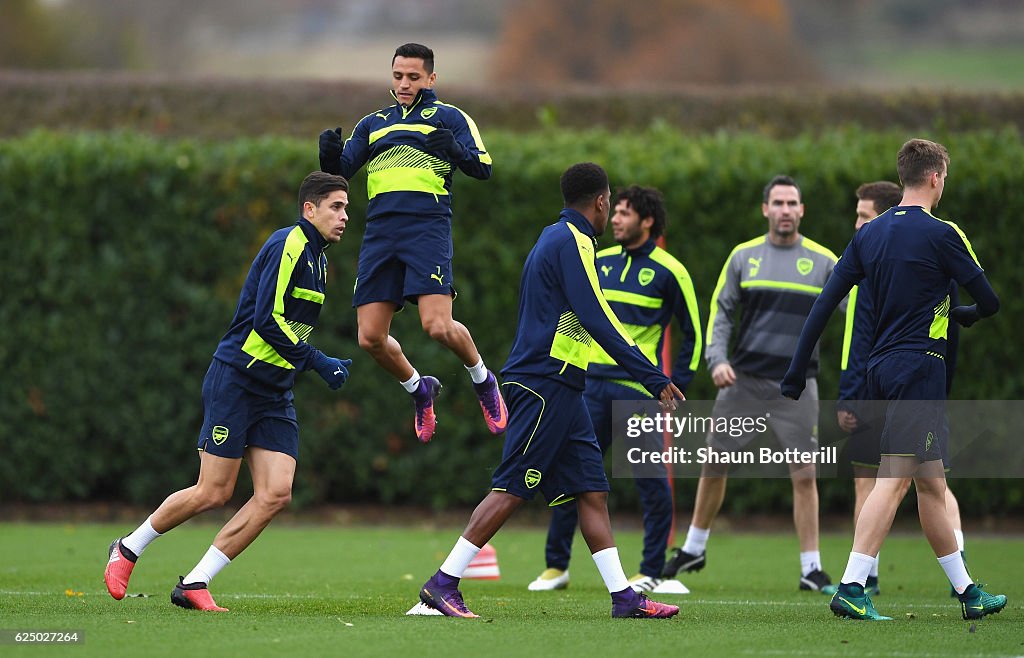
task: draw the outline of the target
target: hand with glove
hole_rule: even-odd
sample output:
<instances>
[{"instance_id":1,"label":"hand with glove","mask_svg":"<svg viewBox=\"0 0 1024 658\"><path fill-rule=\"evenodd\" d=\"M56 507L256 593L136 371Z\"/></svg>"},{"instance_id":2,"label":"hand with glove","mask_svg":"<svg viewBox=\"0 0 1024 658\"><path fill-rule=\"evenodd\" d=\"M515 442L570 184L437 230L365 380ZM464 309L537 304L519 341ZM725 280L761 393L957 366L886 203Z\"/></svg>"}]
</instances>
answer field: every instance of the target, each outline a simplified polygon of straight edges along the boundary
<instances>
[{"instance_id":1,"label":"hand with glove","mask_svg":"<svg viewBox=\"0 0 1024 658\"><path fill-rule=\"evenodd\" d=\"M965 328L969 328L979 320L980 316L977 310L977 305L957 306L951 309L948 316L957 323Z\"/></svg>"},{"instance_id":2,"label":"hand with glove","mask_svg":"<svg viewBox=\"0 0 1024 658\"><path fill-rule=\"evenodd\" d=\"M782 395L787 398L794 400L799 399L806 386L806 376L791 367L786 374L781 382L780 389ZM806 366L802 371L806 373Z\"/></svg>"},{"instance_id":3,"label":"hand with glove","mask_svg":"<svg viewBox=\"0 0 1024 658\"><path fill-rule=\"evenodd\" d=\"M466 155L466 150L464 146L457 141L452 131L446 128L441 125L426 136L426 148L428 152L438 155L453 163L457 163L463 160Z\"/></svg>"},{"instance_id":4,"label":"hand with glove","mask_svg":"<svg viewBox=\"0 0 1024 658\"><path fill-rule=\"evenodd\" d=\"M328 385L331 390L336 390L342 387L349 375L348 368L352 363L352 359L339 359L327 356L318 350L314 350L311 362L311 366L324 380Z\"/></svg>"},{"instance_id":5,"label":"hand with glove","mask_svg":"<svg viewBox=\"0 0 1024 658\"><path fill-rule=\"evenodd\" d=\"M343 149L342 128L338 127L333 130L325 130L320 134L319 141L319 159L321 171L336 175L341 175L341 167L340 162Z\"/></svg>"}]
</instances>

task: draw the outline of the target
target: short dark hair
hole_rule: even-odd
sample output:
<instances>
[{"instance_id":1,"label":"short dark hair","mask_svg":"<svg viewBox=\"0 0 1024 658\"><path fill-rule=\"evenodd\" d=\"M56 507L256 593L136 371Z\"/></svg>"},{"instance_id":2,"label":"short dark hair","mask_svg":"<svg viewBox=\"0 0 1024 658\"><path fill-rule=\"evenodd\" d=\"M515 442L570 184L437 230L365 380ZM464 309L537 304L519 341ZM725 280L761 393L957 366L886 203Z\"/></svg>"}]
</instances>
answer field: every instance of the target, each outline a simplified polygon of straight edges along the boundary
<instances>
[{"instance_id":1,"label":"short dark hair","mask_svg":"<svg viewBox=\"0 0 1024 658\"><path fill-rule=\"evenodd\" d=\"M793 178L787 175L775 175L764 188L763 193L763 199L764 203L768 203L771 190L777 186L791 186L796 188L802 200L802 194L799 186Z\"/></svg>"},{"instance_id":2,"label":"short dark hair","mask_svg":"<svg viewBox=\"0 0 1024 658\"><path fill-rule=\"evenodd\" d=\"M606 192L609 187L608 175L600 165L589 162L575 164L568 168L562 175L560 179L560 187L565 207L574 208Z\"/></svg>"},{"instance_id":3,"label":"short dark hair","mask_svg":"<svg viewBox=\"0 0 1024 658\"><path fill-rule=\"evenodd\" d=\"M314 171L306 176L299 188L298 197L298 205L299 213L302 214L305 202L310 202L317 206L332 193L339 190L347 192L349 188L348 182L344 177L320 171Z\"/></svg>"},{"instance_id":4,"label":"short dark hair","mask_svg":"<svg viewBox=\"0 0 1024 658\"><path fill-rule=\"evenodd\" d=\"M947 149L941 144L923 139L911 139L902 146L897 157L897 171L902 184L906 187L922 185L932 172L943 172L948 168L949 156Z\"/></svg>"},{"instance_id":5,"label":"short dark hair","mask_svg":"<svg viewBox=\"0 0 1024 658\"><path fill-rule=\"evenodd\" d=\"M398 55L407 58L418 58L423 60L425 69L428 75L434 71L434 54L431 48L424 45L416 43L406 43L397 48L392 60L392 66Z\"/></svg>"},{"instance_id":6,"label":"short dark hair","mask_svg":"<svg viewBox=\"0 0 1024 658\"><path fill-rule=\"evenodd\" d=\"M615 203L625 200L631 208L636 211L641 220L647 217L653 218L653 223L650 232L650 237L655 239L661 236L664 232L666 220L666 213L662 194L656 188L633 185L617 190Z\"/></svg>"},{"instance_id":7,"label":"short dark hair","mask_svg":"<svg viewBox=\"0 0 1024 658\"><path fill-rule=\"evenodd\" d=\"M856 191L856 195L859 200L867 200L873 203L876 215L880 214L893 207L898 206L902 199L903 192L899 185L889 181L877 181L875 182L865 183L858 187Z\"/></svg>"}]
</instances>

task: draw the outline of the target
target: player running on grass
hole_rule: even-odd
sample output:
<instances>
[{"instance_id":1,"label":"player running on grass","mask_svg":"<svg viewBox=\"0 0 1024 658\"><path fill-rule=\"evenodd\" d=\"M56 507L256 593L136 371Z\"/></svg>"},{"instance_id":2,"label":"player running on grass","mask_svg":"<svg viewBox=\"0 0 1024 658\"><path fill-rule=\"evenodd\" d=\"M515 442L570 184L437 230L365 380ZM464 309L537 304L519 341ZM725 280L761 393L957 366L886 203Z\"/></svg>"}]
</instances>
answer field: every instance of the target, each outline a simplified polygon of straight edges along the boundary
<instances>
[{"instance_id":1,"label":"player running on grass","mask_svg":"<svg viewBox=\"0 0 1024 658\"><path fill-rule=\"evenodd\" d=\"M888 402L881 438L882 457L877 480L861 511L846 571L829 606L836 615L861 620L887 620L875 608L864 586L903 496L906 478L914 478L921 526L940 564L958 594L964 619L974 619L1003 610L1007 597L986 593L972 581L958 549L946 511L946 483L941 458L949 429L944 417L946 337L949 319L967 327L997 312L999 303L964 233L955 224L938 219L930 213L942 196L950 156L943 145L914 138L903 145L898 154L897 169L905 190L900 205L887 211L855 234L811 311L801 333L794 357L780 387L784 396L797 400L803 390L808 362L827 321L844 296L858 283L871 294L876 313L873 346L867 365L867 398ZM965 287L977 304L951 308L948 292L952 280Z\"/></svg>"},{"instance_id":2,"label":"player running on grass","mask_svg":"<svg viewBox=\"0 0 1024 658\"><path fill-rule=\"evenodd\" d=\"M447 559L419 591L422 603L450 617L477 617L465 604L457 585L469 563L522 503L541 491L551 505L577 500L580 528L612 599L612 617L664 618L678 614L678 607L653 602L629 586L614 543L607 508L608 485L600 449L582 394L592 344L594 340L669 411L683 395L670 379L649 361L613 314L601 292L595 265L596 236L602 233L609 219L610 195L607 173L595 163L582 163L571 166L561 177L560 184L565 206L558 222L545 228L527 258L521 278L517 329L511 352L502 372L509 405L509 421L501 463L493 474L491 492L481 501Z\"/></svg>"},{"instance_id":3,"label":"player running on grass","mask_svg":"<svg viewBox=\"0 0 1024 658\"><path fill-rule=\"evenodd\" d=\"M345 178L317 171L307 175L298 192L299 218L296 225L275 231L262 247L249 270L230 329L220 341L202 386L204 421L199 435L200 469L197 485L171 494L134 532L111 543L104 578L109 593L117 600L124 599L134 565L152 541L201 512L227 504L233 494L243 455L247 460L253 483L253 496L218 533L206 555L172 590L171 602L185 608L223 612L228 610L215 603L207 587L214 576L238 556L290 501L298 450L298 428L292 393L296 372L313 369L335 390L346 382L351 361L328 357L307 342L316 324L325 298L327 267L326 248L340 241L347 222L348 184Z\"/></svg>"},{"instance_id":4,"label":"player running on grass","mask_svg":"<svg viewBox=\"0 0 1024 658\"><path fill-rule=\"evenodd\" d=\"M666 213L661 193L653 188L632 185L616 193L614 212L610 222L617 245L598 252L596 264L603 294L616 316L647 357L661 370L662 351L667 329L673 317L677 318L681 335L678 352L672 372L672 381L684 394L698 366L702 347L699 312L692 280L684 265L654 243L664 232ZM643 510L644 548L639 573L630 579L631 586L647 591L655 590L663 583L662 574L673 515L672 491L667 466L656 465L663 474L659 477L637 477L635 481ZM590 356L584 398L601 450L606 453L612 442L612 412L614 400L651 400L651 395L599 346L594 346ZM545 551L546 569L528 586L531 591L562 589L569 585L568 568L578 517L575 503L553 507Z\"/></svg>"},{"instance_id":5,"label":"player running on grass","mask_svg":"<svg viewBox=\"0 0 1024 658\"><path fill-rule=\"evenodd\" d=\"M875 319L874 306L867 291L855 286L850 294L844 337L837 414L838 423L843 430L850 433L846 453L851 463L855 487L854 522L855 526L866 498L874 486L881 459L880 440L884 418L873 417L881 407L866 400L866 366L872 345ZM886 210L901 203L903 191L897 184L887 181L878 181L861 185L856 192L857 199L855 230L859 230ZM947 485L946 494L946 511L953 529L959 551L964 555L964 538L957 499ZM946 395L950 394L955 367L959 326L955 323L948 327L946 362ZM865 591L872 596L880 594L879 575L879 556L877 556L865 582ZM955 283L950 288L951 306L958 305L958 288ZM948 470L948 451L943 456L944 467ZM957 591L951 588L951 597L957 597ZM905 483L905 489L910 487L909 478Z\"/></svg>"},{"instance_id":6,"label":"player running on grass","mask_svg":"<svg viewBox=\"0 0 1024 658\"><path fill-rule=\"evenodd\" d=\"M436 79L433 50L411 42L396 49L392 64L393 104L361 119L343 146L340 128L321 132L318 152L322 170L350 178L366 165L368 201L365 234L361 245L353 303L357 310L359 344L412 395L415 405L415 429L419 441L429 442L435 430L434 400L442 389L437 377L419 375L389 331L393 316L408 301L418 305L423 331L461 359L472 379L488 428L494 435L504 432L508 414L495 377L486 367L467 327L453 319L454 296L451 193L452 177L456 169L482 181L491 177L491 160L474 121L459 108L439 101L433 89Z\"/></svg>"}]
</instances>

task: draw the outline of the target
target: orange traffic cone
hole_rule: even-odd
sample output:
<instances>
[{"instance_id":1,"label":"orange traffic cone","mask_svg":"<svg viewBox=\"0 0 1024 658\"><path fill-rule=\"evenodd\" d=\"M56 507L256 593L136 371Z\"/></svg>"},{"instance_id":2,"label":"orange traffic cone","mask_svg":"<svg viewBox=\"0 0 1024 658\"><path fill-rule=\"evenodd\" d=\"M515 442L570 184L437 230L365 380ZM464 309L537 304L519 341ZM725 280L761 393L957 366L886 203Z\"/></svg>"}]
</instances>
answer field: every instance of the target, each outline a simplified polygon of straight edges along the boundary
<instances>
[{"instance_id":1,"label":"orange traffic cone","mask_svg":"<svg viewBox=\"0 0 1024 658\"><path fill-rule=\"evenodd\" d=\"M470 563L463 575L463 579L475 579L496 580L500 579L500 572L497 559L497 554L495 548L488 543L483 546L478 554Z\"/></svg>"}]
</instances>

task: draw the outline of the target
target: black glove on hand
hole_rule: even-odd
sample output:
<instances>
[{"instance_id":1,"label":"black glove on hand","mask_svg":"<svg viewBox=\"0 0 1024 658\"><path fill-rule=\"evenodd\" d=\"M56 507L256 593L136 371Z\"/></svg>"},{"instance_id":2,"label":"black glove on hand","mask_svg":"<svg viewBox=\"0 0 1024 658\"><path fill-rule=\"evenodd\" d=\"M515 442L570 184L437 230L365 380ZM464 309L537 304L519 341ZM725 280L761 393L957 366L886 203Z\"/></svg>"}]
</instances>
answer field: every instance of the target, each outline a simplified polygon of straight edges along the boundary
<instances>
[{"instance_id":1,"label":"black glove on hand","mask_svg":"<svg viewBox=\"0 0 1024 658\"><path fill-rule=\"evenodd\" d=\"M347 368L351 365L352 359L339 359L327 356L318 350L316 350L312 358L312 367L324 380L328 385L331 390L338 390L347 380L349 373Z\"/></svg>"},{"instance_id":2,"label":"black glove on hand","mask_svg":"<svg viewBox=\"0 0 1024 658\"><path fill-rule=\"evenodd\" d=\"M969 306L958 306L951 309L949 314L952 319L960 325L966 328L970 327L981 318L977 310L977 305L971 305Z\"/></svg>"},{"instance_id":3,"label":"black glove on hand","mask_svg":"<svg viewBox=\"0 0 1024 658\"><path fill-rule=\"evenodd\" d=\"M788 370L781 383L780 390L782 395L793 400L799 399L806 386L806 378L803 376L799 376Z\"/></svg>"},{"instance_id":4,"label":"black glove on hand","mask_svg":"<svg viewBox=\"0 0 1024 658\"><path fill-rule=\"evenodd\" d=\"M333 130L325 130L320 134L319 141L319 158L321 171L336 175L341 175L340 161L343 149L342 128L338 127Z\"/></svg>"},{"instance_id":5,"label":"black glove on hand","mask_svg":"<svg viewBox=\"0 0 1024 658\"><path fill-rule=\"evenodd\" d=\"M429 152L441 155L453 162L457 163L465 158L465 148L455 138L451 130L443 127L439 127L427 135L426 140L426 147Z\"/></svg>"}]
</instances>

